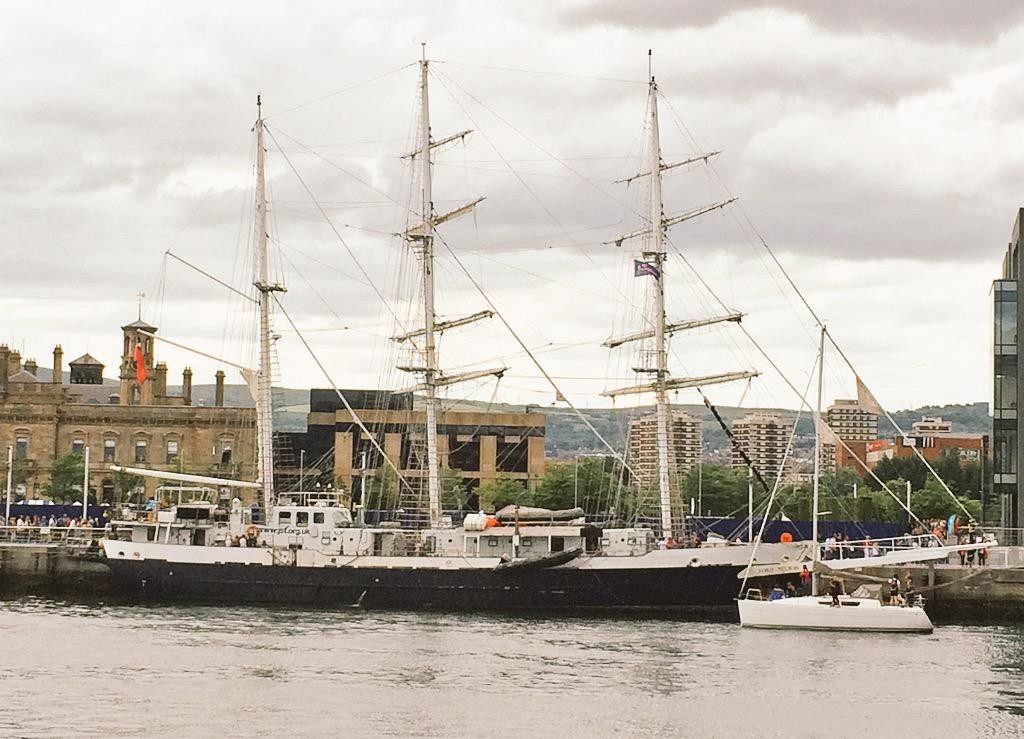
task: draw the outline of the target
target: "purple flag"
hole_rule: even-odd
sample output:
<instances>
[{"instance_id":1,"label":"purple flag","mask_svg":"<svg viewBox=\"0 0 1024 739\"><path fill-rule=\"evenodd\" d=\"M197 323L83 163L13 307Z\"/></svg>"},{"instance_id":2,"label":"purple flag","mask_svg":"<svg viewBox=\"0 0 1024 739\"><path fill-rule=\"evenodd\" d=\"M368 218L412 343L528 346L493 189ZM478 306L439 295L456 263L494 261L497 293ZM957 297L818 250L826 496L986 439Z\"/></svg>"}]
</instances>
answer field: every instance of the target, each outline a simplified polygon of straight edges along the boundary
<instances>
[{"instance_id":1,"label":"purple flag","mask_svg":"<svg viewBox=\"0 0 1024 739\"><path fill-rule=\"evenodd\" d=\"M634 260L634 276L637 277L650 275L656 278L660 278L660 271L656 265L644 261Z\"/></svg>"}]
</instances>

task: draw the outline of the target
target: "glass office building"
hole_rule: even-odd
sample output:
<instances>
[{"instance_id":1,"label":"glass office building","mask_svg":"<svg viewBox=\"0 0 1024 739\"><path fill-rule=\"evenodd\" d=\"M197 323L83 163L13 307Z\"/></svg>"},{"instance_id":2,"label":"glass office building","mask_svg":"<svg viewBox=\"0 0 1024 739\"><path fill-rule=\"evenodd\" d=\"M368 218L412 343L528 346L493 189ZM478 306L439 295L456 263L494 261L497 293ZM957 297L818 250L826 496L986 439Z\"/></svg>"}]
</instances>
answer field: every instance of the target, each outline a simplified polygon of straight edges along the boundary
<instances>
[{"instance_id":1,"label":"glass office building","mask_svg":"<svg viewBox=\"0 0 1024 739\"><path fill-rule=\"evenodd\" d=\"M1024 209L1019 209L1015 221L1010 242L1003 260L1001 279L995 280L992 288L994 325L993 344L993 452L992 483L993 503L999 507L998 519L1003 527L1024 528L1024 488L1018 474L1018 461L1021 456L1023 439L1018 426L1018 408L1022 386L1018 356L1018 334L1022 319L1021 306L1019 300L1021 269L1021 228ZM995 511L987 510L986 517L990 522L996 519Z\"/></svg>"}]
</instances>

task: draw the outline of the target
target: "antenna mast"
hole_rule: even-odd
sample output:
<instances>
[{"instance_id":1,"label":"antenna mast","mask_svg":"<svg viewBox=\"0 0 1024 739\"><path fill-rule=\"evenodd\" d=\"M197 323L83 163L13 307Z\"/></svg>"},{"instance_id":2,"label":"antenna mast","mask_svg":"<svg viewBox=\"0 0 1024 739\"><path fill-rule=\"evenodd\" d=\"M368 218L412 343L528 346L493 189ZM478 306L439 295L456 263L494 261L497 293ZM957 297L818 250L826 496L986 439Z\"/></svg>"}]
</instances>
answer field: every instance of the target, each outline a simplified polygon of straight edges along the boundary
<instances>
[{"instance_id":1,"label":"antenna mast","mask_svg":"<svg viewBox=\"0 0 1024 739\"><path fill-rule=\"evenodd\" d=\"M257 138L257 170L255 211L256 279L253 283L258 292L259 332L259 362L256 377L256 405L257 461L258 476L263 496L263 514L266 522L273 502L274 481L273 456L272 378L270 307L273 292L285 290L282 286L269 283L267 211L265 168L264 122L262 118L261 96L257 95L258 116L254 127Z\"/></svg>"}]
</instances>

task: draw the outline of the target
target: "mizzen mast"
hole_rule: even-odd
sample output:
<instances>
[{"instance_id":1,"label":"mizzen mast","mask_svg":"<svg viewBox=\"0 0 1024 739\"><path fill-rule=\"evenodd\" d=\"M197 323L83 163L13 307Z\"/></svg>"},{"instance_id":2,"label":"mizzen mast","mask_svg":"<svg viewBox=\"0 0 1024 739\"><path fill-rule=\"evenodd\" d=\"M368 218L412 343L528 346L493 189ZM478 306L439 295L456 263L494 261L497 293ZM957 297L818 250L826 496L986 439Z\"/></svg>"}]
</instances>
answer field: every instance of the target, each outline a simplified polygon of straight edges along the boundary
<instances>
[{"instance_id":1,"label":"mizzen mast","mask_svg":"<svg viewBox=\"0 0 1024 739\"><path fill-rule=\"evenodd\" d=\"M757 372L738 372L694 378L671 378L668 366L667 338L675 332L726 321L739 322L743 316L736 313L714 318L668 323L666 319L665 298L665 264L668 256L664 244L666 228L728 205L734 198L668 217L665 216L662 195L662 175L664 171L698 161L706 161L720 152L701 154L681 162L667 164L662 161L661 153L656 80L652 72L649 76L648 124L649 133L647 170L619 181L628 185L634 180L646 177L650 181L648 225L607 243L621 246L624 241L635 238L644 238L646 242L641 253L643 261L635 262L634 271L636 276L649 276L654 278L649 288L653 296L651 314L646 318L650 328L606 341L604 346L615 347L632 341L653 340L653 362L641 361L635 371L653 375L653 382L606 391L605 397L652 392L655 396L657 431L658 482L662 536L673 534L670 472L674 466L674 459L670 458L670 428L668 390L753 378Z\"/></svg>"},{"instance_id":2,"label":"mizzen mast","mask_svg":"<svg viewBox=\"0 0 1024 739\"><path fill-rule=\"evenodd\" d=\"M481 311L470 316L449 321L437 322L435 301L434 246L437 226L471 212L484 198L480 198L440 215L434 211L431 152L440 146L465 139L472 131L465 130L438 140L433 139L431 133L428 79L429 65L424 44L420 62L419 91L420 100L417 148L407 157L419 162L419 212L423 222L408 229L403 236L417 249L421 264L424 323L424 328L393 337L396 342L412 342L422 338L422 365L402 366L397 369L420 374L423 380L412 390L425 393L427 483L430 527L439 526L441 515L440 473L437 446L437 430L439 401L436 390L440 387L492 375L500 377L508 368L504 367L447 375L439 369L436 342L437 332L468 324L493 315L493 311Z\"/></svg>"}]
</instances>

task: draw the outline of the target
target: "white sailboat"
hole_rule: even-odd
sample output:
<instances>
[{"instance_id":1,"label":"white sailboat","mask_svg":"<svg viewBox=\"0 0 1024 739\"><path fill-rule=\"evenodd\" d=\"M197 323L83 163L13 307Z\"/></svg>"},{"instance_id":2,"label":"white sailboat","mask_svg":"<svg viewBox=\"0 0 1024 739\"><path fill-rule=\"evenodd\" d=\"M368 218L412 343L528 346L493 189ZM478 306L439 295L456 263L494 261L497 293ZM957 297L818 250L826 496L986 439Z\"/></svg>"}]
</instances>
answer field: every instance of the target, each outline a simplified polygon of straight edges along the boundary
<instances>
[{"instance_id":1,"label":"white sailboat","mask_svg":"<svg viewBox=\"0 0 1024 739\"><path fill-rule=\"evenodd\" d=\"M840 593L841 584L834 579L830 587L831 594L823 598L818 594L818 584L820 565L820 548L818 544L819 504L822 435L819 422L821 413L825 341L826 329L822 326L819 349L818 370L817 405L815 412L815 444L812 513L812 595L774 599L766 598L760 589L751 588L738 602L741 626L749 628L916 633L930 633L934 630L931 620L921 605L888 605L876 598L847 596ZM846 560L862 567L871 565L870 559L878 560L875 565L896 564L885 555L864 560ZM930 559L928 549L917 549L926 555L906 558L906 553L894 552L903 555L901 562Z\"/></svg>"}]
</instances>

